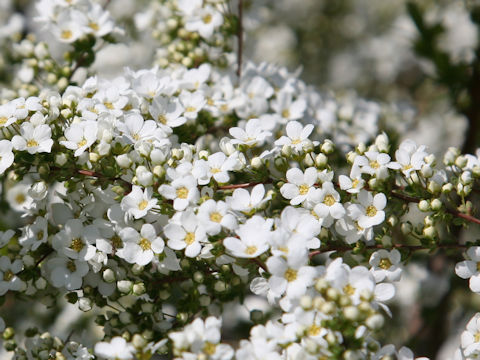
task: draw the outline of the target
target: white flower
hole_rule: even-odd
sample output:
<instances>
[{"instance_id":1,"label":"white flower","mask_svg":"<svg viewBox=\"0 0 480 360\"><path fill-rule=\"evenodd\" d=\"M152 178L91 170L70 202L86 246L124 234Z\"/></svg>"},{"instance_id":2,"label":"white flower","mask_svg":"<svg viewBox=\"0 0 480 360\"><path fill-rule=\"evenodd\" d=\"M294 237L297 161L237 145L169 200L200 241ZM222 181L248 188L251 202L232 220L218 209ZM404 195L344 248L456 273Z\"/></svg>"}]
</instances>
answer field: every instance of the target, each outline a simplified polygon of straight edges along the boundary
<instances>
[{"instance_id":1,"label":"white flower","mask_svg":"<svg viewBox=\"0 0 480 360\"><path fill-rule=\"evenodd\" d=\"M286 126L286 130L287 136L283 136L275 141L275 145L281 146L285 145L289 145L297 151L302 151L305 144L309 142L308 137L312 132L314 128L313 124L309 124L304 127L297 121L290 121Z\"/></svg>"},{"instance_id":2,"label":"white flower","mask_svg":"<svg viewBox=\"0 0 480 360\"><path fill-rule=\"evenodd\" d=\"M273 256L268 259L266 263L268 269L272 276L269 279L269 285L271 290L275 295L276 297L281 296L285 293L288 298L298 298L305 294L307 287L311 285L316 272L313 267L305 265L305 259L302 255L302 249L298 249L300 250L289 254L286 260L285 258L278 256Z\"/></svg>"},{"instance_id":3,"label":"white flower","mask_svg":"<svg viewBox=\"0 0 480 360\"><path fill-rule=\"evenodd\" d=\"M81 122L72 124L69 128L66 129L64 133L66 140L60 142L60 144L71 150L75 150L74 156L78 157L97 140L97 121L83 121Z\"/></svg>"},{"instance_id":4,"label":"white flower","mask_svg":"<svg viewBox=\"0 0 480 360\"><path fill-rule=\"evenodd\" d=\"M265 220L263 217L255 215L247 220L245 224L240 225L236 232L239 238L229 237L224 239L223 243L228 252L230 252L233 256L243 258L254 258L267 251L270 245L269 244L272 234L270 230L272 226L273 221L270 219Z\"/></svg>"},{"instance_id":5,"label":"white flower","mask_svg":"<svg viewBox=\"0 0 480 360\"><path fill-rule=\"evenodd\" d=\"M196 31L203 37L207 39L211 37L215 29L223 24L223 17L221 13L220 13L211 6L207 5L194 13L191 17L187 18L185 25L185 29L189 31Z\"/></svg>"},{"instance_id":6,"label":"white flower","mask_svg":"<svg viewBox=\"0 0 480 360\"><path fill-rule=\"evenodd\" d=\"M97 228L91 225L84 227L81 220L77 219L72 219L67 222L63 230L56 234L52 241L53 248L64 255L72 259L80 259L86 261L92 259L95 254L96 250L95 246L92 245L99 236Z\"/></svg>"},{"instance_id":7,"label":"white flower","mask_svg":"<svg viewBox=\"0 0 480 360\"><path fill-rule=\"evenodd\" d=\"M246 213L248 213L256 209L259 209L263 206L271 199L271 195L265 196L265 188L263 184L256 184L252 189L251 193L248 192L248 190L240 188L235 190L230 198L229 196L226 201L233 210L240 211Z\"/></svg>"},{"instance_id":8,"label":"white flower","mask_svg":"<svg viewBox=\"0 0 480 360\"><path fill-rule=\"evenodd\" d=\"M0 140L0 174L3 174L13 163L14 159L14 155L12 151L13 146L11 142L7 140Z\"/></svg>"},{"instance_id":9,"label":"white flower","mask_svg":"<svg viewBox=\"0 0 480 360\"><path fill-rule=\"evenodd\" d=\"M158 192L164 197L171 200L175 200L173 205L175 210L180 211L185 210L189 204L196 203L200 197L199 191L197 187L197 182L193 176L189 175L181 178L178 178L172 181L171 184L163 184L158 188Z\"/></svg>"},{"instance_id":10,"label":"white flower","mask_svg":"<svg viewBox=\"0 0 480 360\"><path fill-rule=\"evenodd\" d=\"M26 150L31 154L42 152L50 152L53 144L53 140L51 138L51 128L45 124L34 127L32 123L28 122L24 122L21 127L21 136L17 135L12 138L12 144L15 149L22 151Z\"/></svg>"},{"instance_id":11,"label":"white flower","mask_svg":"<svg viewBox=\"0 0 480 360\"><path fill-rule=\"evenodd\" d=\"M30 249L34 251L43 243L47 242L48 232L48 224L47 220L43 217L38 216L33 223L27 226L24 230L23 235L19 238L19 242L25 250Z\"/></svg>"},{"instance_id":12,"label":"white flower","mask_svg":"<svg viewBox=\"0 0 480 360\"><path fill-rule=\"evenodd\" d=\"M198 91L192 93L188 91L182 91L179 96L179 99L184 109L184 117L190 120L196 119L199 111L201 111L206 104L206 101L202 93Z\"/></svg>"},{"instance_id":13,"label":"white flower","mask_svg":"<svg viewBox=\"0 0 480 360\"><path fill-rule=\"evenodd\" d=\"M228 157L222 152L218 152L211 155L206 160L200 159L202 160L195 161L192 173L198 180L199 185L204 185L209 183L212 176L218 183L227 183L229 179L228 171L234 170L237 162L235 156Z\"/></svg>"},{"instance_id":14,"label":"white flower","mask_svg":"<svg viewBox=\"0 0 480 360\"><path fill-rule=\"evenodd\" d=\"M302 118L307 107L307 102L303 99L298 99L294 101L292 99L292 93L285 91L281 91L276 95L276 99L271 101L271 105L272 109L284 119L287 120L296 120ZM307 138L313 129L313 125L311 125L311 128L306 136ZM292 137L288 133L288 127L287 130L287 136Z\"/></svg>"},{"instance_id":15,"label":"white flower","mask_svg":"<svg viewBox=\"0 0 480 360\"><path fill-rule=\"evenodd\" d=\"M385 214L383 210L386 205L386 197L383 193L379 193L374 196L368 191L362 190L358 195L359 204L353 204L348 207L349 214L352 218L352 219L357 221L358 225L362 228L369 228L382 223L385 218Z\"/></svg>"},{"instance_id":16,"label":"white flower","mask_svg":"<svg viewBox=\"0 0 480 360\"><path fill-rule=\"evenodd\" d=\"M472 319L467 323L466 330L462 332L461 337L461 348L463 349L464 355L468 357L473 355L477 355L473 358L477 358L478 355L480 355L480 313L476 313Z\"/></svg>"},{"instance_id":17,"label":"white flower","mask_svg":"<svg viewBox=\"0 0 480 360\"><path fill-rule=\"evenodd\" d=\"M8 290L16 291L20 291L25 287L25 283L16 275L23 269L23 265L22 261L18 259L12 262L10 260L8 256L2 256L0 259L0 273L2 277L0 281L0 296L4 295Z\"/></svg>"},{"instance_id":18,"label":"white flower","mask_svg":"<svg viewBox=\"0 0 480 360\"><path fill-rule=\"evenodd\" d=\"M0 105L0 127L6 127L16 122L17 118L15 115L16 109L16 105L12 102L8 102L8 103Z\"/></svg>"},{"instance_id":19,"label":"white flower","mask_svg":"<svg viewBox=\"0 0 480 360\"><path fill-rule=\"evenodd\" d=\"M89 269L87 261L70 259L66 257L54 257L47 262L47 266L50 270L50 278L52 285L58 288L64 287L68 290L75 290L81 288L83 277L88 273Z\"/></svg>"},{"instance_id":20,"label":"white flower","mask_svg":"<svg viewBox=\"0 0 480 360\"><path fill-rule=\"evenodd\" d=\"M157 128L156 122L152 120L145 121L141 115L133 113L126 116L125 117L124 123L119 123L118 128L129 141L131 143L136 143L139 141L144 141L149 140L154 138L155 132Z\"/></svg>"},{"instance_id":21,"label":"white flower","mask_svg":"<svg viewBox=\"0 0 480 360\"><path fill-rule=\"evenodd\" d=\"M55 36L59 41L67 43L71 43L75 41L84 35L84 30L88 22L86 16L80 11L73 9L63 11L63 12L58 15L58 20L56 24L52 24L52 31Z\"/></svg>"},{"instance_id":22,"label":"white flower","mask_svg":"<svg viewBox=\"0 0 480 360\"><path fill-rule=\"evenodd\" d=\"M199 359L228 360L233 358L234 352L232 348L228 345L220 343L221 337L220 328L221 330L221 320L211 316L204 321L199 318L195 319L192 323L187 325L182 331L176 332L172 332L168 335L173 342L174 349L178 352L182 352L182 357L186 359Z\"/></svg>"},{"instance_id":23,"label":"white flower","mask_svg":"<svg viewBox=\"0 0 480 360\"><path fill-rule=\"evenodd\" d=\"M150 224L143 224L139 234L135 229L129 227L125 228L120 231L119 235L123 243L123 247L117 251L117 255L130 263L135 263L142 266L146 265L152 261L155 254L159 254L163 252L164 246L164 242L162 238L157 235L154 227Z\"/></svg>"},{"instance_id":24,"label":"white flower","mask_svg":"<svg viewBox=\"0 0 480 360\"><path fill-rule=\"evenodd\" d=\"M394 249L390 251L383 249L373 252L368 263L373 267L370 269L377 283L384 281L384 279L391 281L399 281L402 273L402 270L400 266L401 256L400 252L398 250Z\"/></svg>"},{"instance_id":25,"label":"white flower","mask_svg":"<svg viewBox=\"0 0 480 360\"><path fill-rule=\"evenodd\" d=\"M162 96L156 96L153 100L149 110L154 120L162 126L171 127L169 128L177 127L183 125L186 121L185 117L180 116L184 111L184 109L180 103L178 99Z\"/></svg>"},{"instance_id":26,"label":"white flower","mask_svg":"<svg viewBox=\"0 0 480 360\"><path fill-rule=\"evenodd\" d=\"M314 192L314 185L318 178L318 174L317 169L313 167L310 167L305 170L305 174L299 168L292 168L287 171L286 175L288 183L286 183L281 187L280 191L283 197L291 200L290 203L292 205L297 205L308 199L310 195Z\"/></svg>"},{"instance_id":27,"label":"white flower","mask_svg":"<svg viewBox=\"0 0 480 360\"><path fill-rule=\"evenodd\" d=\"M418 147L413 140L407 139L400 144L399 149L395 153L395 157L397 161L400 165L402 171L406 177L409 177L413 171L419 171L425 163L425 158L429 154L425 151L426 147L423 145Z\"/></svg>"},{"instance_id":28,"label":"white flower","mask_svg":"<svg viewBox=\"0 0 480 360\"><path fill-rule=\"evenodd\" d=\"M225 202L221 201L216 202L215 200L210 199L202 203L198 211L198 217L200 221L205 228L207 234L212 235L216 235L221 232L222 226L229 230L234 230L237 226L237 219L232 214L228 213L229 208Z\"/></svg>"},{"instance_id":29,"label":"white flower","mask_svg":"<svg viewBox=\"0 0 480 360\"><path fill-rule=\"evenodd\" d=\"M466 254L469 259L461 262L457 263L455 267L455 271L458 276L464 279L469 279L469 287L473 292L480 293L480 246L473 246L468 249Z\"/></svg>"},{"instance_id":30,"label":"white flower","mask_svg":"<svg viewBox=\"0 0 480 360\"><path fill-rule=\"evenodd\" d=\"M262 126L262 122L258 119L254 118L247 121L244 129L237 127L233 127L229 129L229 133L234 139L230 140L232 144L242 144L250 147L261 146L265 141L267 137L271 136L271 132L265 130Z\"/></svg>"},{"instance_id":31,"label":"white flower","mask_svg":"<svg viewBox=\"0 0 480 360\"><path fill-rule=\"evenodd\" d=\"M349 177L344 175L340 175L339 178L339 184L341 189L346 191L349 193L354 194L359 193L361 189L363 189L365 182L360 176L352 179Z\"/></svg>"},{"instance_id":32,"label":"white flower","mask_svg":"<svg viewBox=\"0 0 480 360\"><path fill-rule=\"evenodd\" d=\"M185 255L189 257L196 257L200 252L202 248L201 242L205 242L207 239L205 229L199 222L199 220L192 210L188 210L179 214L178 223L170 222L164 229L165 236L169 239L166 245L175 250L181 250L185 249Z\"/></svg>"},{"instance_id":33,"label":"white flower","mask_svg":"<svg viewBox=\"0 0 480 360\"><path fill-rule=\"evenodd\" d=\"M127 360L134 359L135 351L135 347L131 344L126 342L124 338L117 336L111 339L110 342L99 342L95 344L94 350L95 354L102 357L106 359Z\"/></svg>"},{"instance_id":34,"label":"white flower","mask_svg":"<svg viewBox=\"0 0 480 360\"><path fill-rule=\"evenodd\" d=\"M85 33L93 33L95 36L100 37L104 36L113 31L115 24L108 11L105 11L101 5L96 3L91 3L90 8L86 15L87 19L87 27L83 29Z\"/></svg>"},{"instance_id":35,"label":"white flower","mask_svg":"<svg viewBox=\"0 0 480 360\"><path fill-rule=\"evenodd\" d=\"M340 196L338 192L334 189L333 183L329 182L322 183L322 188L317 190L313 196L312 194L312 201L319 203L314 207L314 211L322 221L322 226L329 227L333 223L333 219L341 219L345 214L345 210L343 206L340 202Z\"/></svg>"},{"instance_id":36,"label":"white flower","mask_svg":"<svg viewBox=\"0 0 480 360\"><path fill-rule=\"evenodd\" d=\"M399 169L400 165L396 162L392 162L390 156L384 153L380 153L376 151L367 151L364 156L361 155L356 157L353 164L350 176L353 178L358 177L363 173L365 173L373 176L374 175L379 179L384 179L388 177L388 169Z\"/></svg>"},{"instance_id":37,"label":"white flower","mask_svg":"<svg viewBox=\"0 0 480 360\"><path fill-rule=\"evenodd\" d=\"M134 185L131 192L121 200L121 207L123 211L125 211L127 215L138 219L143 217L147 214L149 210L155 207L157 203L157 199L152 198L152 188L148 188L143 191L141 187Z\"/></svg>"}]
</instances>

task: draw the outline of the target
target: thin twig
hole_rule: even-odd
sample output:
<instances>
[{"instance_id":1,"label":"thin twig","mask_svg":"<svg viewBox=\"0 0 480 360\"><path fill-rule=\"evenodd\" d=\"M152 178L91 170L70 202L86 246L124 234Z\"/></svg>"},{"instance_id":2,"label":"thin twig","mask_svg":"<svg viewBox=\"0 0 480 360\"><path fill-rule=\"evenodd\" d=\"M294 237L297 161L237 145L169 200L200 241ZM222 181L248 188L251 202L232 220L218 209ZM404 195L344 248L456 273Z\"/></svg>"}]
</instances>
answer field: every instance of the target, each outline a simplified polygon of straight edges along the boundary
<instances>
[{"instance_id":1,"label":"thin twig","mask_svg":"<svg viewBox=\"0 0 480 360\"><path fill-rule=\"evenodd\" d=\"M243 0L238 0L238 27L237 31L238 41L237 64L237 75L239 79L241 78L242 64L243 42Z\"/></svg>"}]
</instances>

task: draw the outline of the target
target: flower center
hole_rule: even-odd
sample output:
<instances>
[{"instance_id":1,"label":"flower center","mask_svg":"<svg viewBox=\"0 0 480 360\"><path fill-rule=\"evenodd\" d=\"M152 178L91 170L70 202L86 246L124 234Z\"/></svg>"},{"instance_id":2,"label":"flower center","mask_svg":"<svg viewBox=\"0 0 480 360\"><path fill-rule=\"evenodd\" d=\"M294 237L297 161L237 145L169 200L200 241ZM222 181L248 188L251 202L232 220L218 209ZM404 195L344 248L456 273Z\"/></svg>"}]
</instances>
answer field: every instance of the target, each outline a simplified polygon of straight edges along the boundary
<instances>
[{"instance_id":1,"label":"flower center","mask_svg":"<svg viewBox=\"0 0 480 360\"><path fill-rule=\"evenodd\" d=\"M72 273L76 271L76 266L74 261L72 260L71 260L66 264L66 268Z\"/></svg>"},{"instance_id":2,"label":"flower center","mask_svg":"<svg viewBox=\"0 0 480 360\"><path fill-rule=\"evenodd\" d=\"M64 39L68 39L72 38L73 34L72 31L68 30L62 30L61 34L61 38Z\"/></svg>"},{"instance_id":3,"label":"flower center","mask_svg":"<svg viewBox=\"0 0 480 360\"><path fill-rule=\"evenodd\" d=\"M8 120L8 118L6 117L0 117L0 125L4 125Z\"/></svg>"},{"instance_id":4,"label":"flower center","mask_svg":"<svg viewBox=\"0 0 480 360\"><path fill-rule=\"evenodd\" d=\"M120 237L116 234L111 238L111 239L113 247L116 249L119 249L123 247L123 243Z\"/></svg>"},{"instance_id":5,"label":"flower center","mask_svg":"<svg viewBox=\"0 0 480 360\"><path fill-rule=\"evenodd\" d=\"M195 234L192 232L188 232L185 237L185 241L187 245L191 245L195 240Z\"/></svg>"},{"instance_id":6,"label":"flower center","mask_svg":"<svg viewBox=\"0 0 480 360\"><path fill-rule=\"evenodd\" d=\"M354 179L352 182L352 188L355 188L359 185L360 181L358 179Z\"/></svg>"},{"instance_id":7,"label":"flower center","mask_svg":"<svg viewBox=\"0 0 480 360\"><path fill-rule=\"evenodd\" d=\"M143 210L147 207L148 203L148 201L144 199L144 200L141 201L138 205L139 210Z\"/></svg>"},{"instance_id":8,"label":"flower center","mask_svg":"<svg viewBox=\"0 0 480 360\"><path fill-rule=\"evenodd\" d=\"M36 236L38 240L42 240L44 236L44 232L45 231L41 230L37 232Z\"/></svg>"},{"instance_id":9,"label":"flower center","mask_svg":"<svg viewBox=\"0 0 480 360\"><path fill-rule=\"evenodd\" d=\"M151 248L151 243L148 239L144 238L141 238L139 242L139 245L144 251L152 249Z\"/></svg>"},{"instance_id":10,"label":"flower center","mask_svg":"<svg viewBox=\"0 0 480 360\"><path fill-rule=\"evenodd\" d=\"M28 140L26 145L28 146L26 147L34 147L38 146L38 142L34 139L30 139L31 140Z\"/></svg>"},{"instance_id":11,"label":"flower center","mask_svg":"<svg viewBox=\"0 0 480 360\"><path fill-rule=\"evenodd\" d=\"M110 102L104 102L105 107L110 110L113 110L114 108L113 104Z\"/></svg>"},{"instance_id":12,"label":"flower center","mask_svg":"<svg viewBox=\"0 0 480 360\"><path fill-rule=\"evenodd\" d=\"M84 244L80 238L75 238L71 240L70 248L78 253L84 248Z\"/></svg>"},{"instance_id":13,"label":"flower center","mask_svg":"<svg viewBox=\"0 0 480 360\"><path fill-rule=\"evenodd\" d=\"M220 223L223 217L222 216L219 212L214 212L210 214L210 220L214 222Z\"/></svg>"},{"instance_id":14,"label":"flower center","mask_svg":"<svg viewBox=\"0 0 480 360\"><path fill-rule=\"evenodd\" d=\"M412 165L410 164L408 164L402 167L404 168L401 169L405 170L408 170L412 168Z\"/></svg>"},{"instance_id":15,"label":"flower center","mask_svg":"<svg viewBox=\"0 0 480 360\"><path fill-rule=\"evenodd\" d=\"M214 174L221 172L222 171L218 168L211 168L211 173Z\"/></svg>"},{"instance_id":16,"label":"flower center","mask_svg":"<svg viewBox=\"0 0 480 360\"><path fill-rule=\"evenodd\" d=\"M391 261L387 258L382 258L379 263L379 267L385 270L389 269L392 265Z\"/></svg>"},{"instance_id":17,"label":"flower center","mask_svg":"<svg viewBox=\"0 0 480 360\"><path fill-rule=\"evenodd\" d=\"M163 115L159 115L157 119L159 122L165 125L167 122L167 120L165 116Z\"/></svg>"},{"instance_id":18,"label":"flower center","mask_svg":"<svg viewBox=\"0 0 480 360\"><path fill-rule=\"evenodd\" d=\"M88 25L92 30L97 31L99 30L99 25L96 23L92 22L91 21Z\"/></svg>"},{"instance_id":19,"label":"flower center","mask_svg":"<svg viewBox=\"0 0 480 360\"><path fill-rule=\"evenodd\" d=\"M86 145L87 143L88 142L84 139L81 140L81 141L77 143L77 146L80 148Z\"/></svg>"},{"instance_id":20,"label":"flower center","mask_svg":"<svg viewBox=\"0 0 480 360\"><path fill-rule=\"evenodd\" d=\"M204 346L203 348L203 352L208 355L214 355L216 351L216 344L211 343L207 341Z\"/></svg>"},{"instance_id":21,"label":"flower center","mask_svg":"<svg viewBox=\"0 0 480 360\"><path fill-rule=\"evenodd\" d=\"M206 24L207 24L211 23L212 19L212 15L210 14L206 14L208 15L203 16L202 21Z\"/></svg>"},{"instance_id":22,"label":"flower center","mask_svg":"<svg viewBox=\"0 0 480 360\"><path fill-rule=\"evenodd\" d=\"M177 189L176 192L177 197L181 199L186 199L188 196L188 192L189 192L187 188L185 187L181 187Z\"/></svg>"},{"instance_id":23,"label":"flower center","mask_svg":"<svg viewBox=\"0 0 480 360\"><path fill-rule=\"evenodd\" d=\"M299 192L302 196L303 195L307 194L310 188L308 185L304 184L302 184L299 188Z\"/></svg>"},{"instance_id":24,"label":"flower center","mask_svg":"<svg viewBox=\"0 0 480 360\"><path fill-rule=\"evenodd\" d=\"M300 143L301 141L301 140L297 138L297 139L292 140L291 143L294 145L296 145Z\"/></svg>"},{"instance_id":25,"label":"flower center","mask_svg":"<svg viewBox=\"0 0 480 360\"><path fill-rule=\"evenodd\" d=\"M196 108L192 106L189 106L185 108L185 112L195 112L196 110Z\"/></svg>"},{"instance_id":26,"label":"flower center","mask_svg":"<svg viewBox=\"0 0 480 360\"><path fill-rule=\"evenodd\" d=\"M290 112L289 109L283 109L281 113L282 117L287 118L291 117L290 116Z\"/></svg>"},{"instance_id":27,"label":"flower center","mask_svg":"<svg viewBox=\"0 0 480 360\"><path fill-rule=\"evenodd\" d=\"M245 253L248 255L252 255L256 253L258 249L257 248L256 246L247 246L246 250L245 248Z\"/></svg>"},{"instance_id":28,"label":"flower center","mask_svg":"<svg viewBox=\"0 0 480 360\"><path fill-rule=\"evenodd\" d=\"M19 193L15 198L15 200L17 204L21 204L25 202L26 198L24 194L23 193Z\"/></svg>"},{"instance_id":29,"label":"flower center","mask_svg":"<svg viewBox=\"0 0 480 360\"><path fill-rule=\"evenodd\" d=\"M330 207L330 206L334 205L336 201L335 200L333 196L334 195L329 194L325 196L323 202L326 205Z\"/></svg>"},{"instance_id":30,"label":"flower center","mask_svg":"<svg viewBox=\"0 0 480 360\"><path fill-rule=\"evenodd\" d=\"M295 281L297 278L297 271L293 269L290 268L285 271L284 278L289 282Z\"/></svg>"},{"instance_id":31,"label":"flower center","mask_svg":"<svg viewBox=\"0 0 480 360\"><path fill-rule=\"evenodd\" d=\"M372 217L373 217L377 214L377 210L373 205L369 205L366 209L366 212L367 216Z\"/></svg>"},{"instance_id":32,"label":"flower center","mask_svg":"<svg viewBox=\"0 0 480 360\"><path fill-rule=\"evenodd\" d=\"M13 272L10 270L6 270L8 271L4 272L3 276L3 280L8 282L8 281L12 280L12 279L14 276Z\"/></svg>"},{"instance_id":33,"label":"flower center","mask_svg":"<svg viewBox=\"0 0 480 360\"><path fill-rule=\"evenodd\" d=\"M316 336L320 334L321 328L321 327L315 324L312 324L307 330L307 334L310 336Z\"/></svg>"},{"instance_id":34,"label":"flower center","mask_svg":"<svg viewBox=\"0 0 480 360\"><path fill-rule=\"evenodd\" d=\"M375 159L375 161L371 161L369 165L371 165L369 166L375 169L377 169L381 166L380 165Z\"/></svg>"},{"instance_id":35,"label":"flower center","mask_svg":"<svg viewBox=\"0 0 480 360\"><path fill-rule=\"evenodd\" d=\"M355 293L355 288L349 284L347 284L343 289L344 293L351 296L352 295Z\"/></svg>"},{"instance_id":36,"label":"flower center","mask_svg":"<svg viewBox=\"0 0 480 360\"><path fill-rule=\"evenodd\" d=\"M480 342L480 330L478 333L477 331L474 335L474 339L475 343L476 343Z\"/></svg>"}]
</instances>

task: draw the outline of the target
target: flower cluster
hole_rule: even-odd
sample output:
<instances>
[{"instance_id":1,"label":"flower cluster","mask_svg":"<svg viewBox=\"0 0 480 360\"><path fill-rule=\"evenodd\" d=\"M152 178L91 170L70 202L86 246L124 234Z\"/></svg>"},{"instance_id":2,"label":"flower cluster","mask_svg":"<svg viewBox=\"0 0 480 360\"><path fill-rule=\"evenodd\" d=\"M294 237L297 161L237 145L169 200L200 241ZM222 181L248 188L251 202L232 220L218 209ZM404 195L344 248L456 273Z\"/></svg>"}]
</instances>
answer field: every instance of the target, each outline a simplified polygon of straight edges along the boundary
<instances>
[{"instance_id":1,"label":"flower cluster","mask_svg":"<svg viewBox=\"0 0 480 360\"><path fill-rule=\"evenodd\" d=\"M480 154L463 155L455 147L448 150L441 165L426 147L409 140L391 142L380 105L360 99L321 94L284 68L249 62L233 64L219 62L214 50L231 41L232 16L222 11L223 1L161 1L155 12L135 14L137 27L156 22L156 32L170 34L160 41L171 45L160 67L124 71L112 80L100 74L73 80L78 69L93 64L96 41L114 41L108 38L119 31L107 10L93 0L65 1L43 0L37 4L40 21L67 50L65 64L51 57L43 45L30 39L33 50L23 56L36 59L44 48L42 71L50 71L54 78L24 92L15 88L0 106L0 171L2 182L2 204L21 215L21 222L0 233L0 295L25 295L52 305L61 295L83 312L96 312L95 323L102 327L104 336L84 345L27 329L25 345L18 345L12 327L4 330L5 348L18 359L149 359L161 353L179 359L287 358L296 359L414 359L410 349L379 345L375 339L391 312L387 303L395 297L395 283L401 279L404 264L416 251L466 247L469 260L457 264L456 271L478 293L478 244L453 243L442 235L450 230L450 224L480 223L474 215L471 197L480 177ZM226 303L241 302L250 292L273 311L250 310L250 337L233 344L222 343L222 323L228 315ZM476 352L477 334L462 337L462 354L467 358ZM420 221L414 224L408 218L415 210ZM160 12L165 21L153 17Z\"/></svg>"}]
</instances>

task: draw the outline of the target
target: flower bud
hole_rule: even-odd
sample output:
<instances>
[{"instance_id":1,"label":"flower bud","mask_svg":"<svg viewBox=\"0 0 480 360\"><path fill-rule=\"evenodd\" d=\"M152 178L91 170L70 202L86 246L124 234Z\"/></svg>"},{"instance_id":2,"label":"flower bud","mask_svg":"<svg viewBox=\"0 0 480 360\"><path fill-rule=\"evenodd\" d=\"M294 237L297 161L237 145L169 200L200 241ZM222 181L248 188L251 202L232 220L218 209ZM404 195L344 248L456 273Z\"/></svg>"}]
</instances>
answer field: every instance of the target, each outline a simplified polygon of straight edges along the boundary
<instances>
[{"instance_id":1,"label":"flower bud","mask_svg":"<svg viewBox=\"0 0 480 360\"><path fill-rule=\"evenodd\" d=\"M325 168L328 162L328 160L327 156L322 153L319 153L315 158L315 165L319 168Z\"/></svg>"},{"instance_id":2,"label":"flower bud","mask_svg":"<svg viewBox=\"0 0 480 360\"><path fill-rule=\"evenodd\" d=\"M433 211L437 211L441 209L442 205L442 203L440 199L436 198L434 199L432 199L430 203L431 208Z\"/></svg>"},{"instance_id":3,"label":"flower bud","mask_svg":"<svg viewBox=\"0 0 480 360\"><path fill-rule=\"evenodd\" d=\"M373 330L377 330L381 328L384 324L384 318L382 315L378 314L374 314L366 319L365 323L367 326L368 327Z\"/></svg>"},{"instance_id":4,"label":"flower bud","mask_svg":"<svg viewBox=\"0 0 480 360\"><path fill-rule=\"evenodd\" d=\"M466 157L462 155L461 155L457 157L455 161L455 165L459 167L459 168L463 168L467 165L468 161Z\"/></svg>"},{"instance_id":5,"label":"flower bud","mask_svg":"<svg viewBox=\"0 0 480 360\"><path fill-rule=\"evenodd\" d=\"M133 285L133 294L139 296L145 294L146 290L145 285L143 282L140 282Z\"/></svg>"},{"instance_id":6,"label":"flower bud","mask_svg":"<svg viewBox=\"0 0 480 360\"><path fill-rule=\"evenodd\" d=\"M121 280L117 282L117 286L118 290L122 293L128 293L132 290L133 286L132 282L128 280Z\"/></svg>"},{"instance_id":7,"label":"flower bud","mask_svg":"<svg viewBox=\"0 0 480 360\"><path fill-rule=\"evenodd\" d=\"M114 271L111 269L105 269L103 272L102 276L105 282L109 283L113 283L116 279L116 277Z\"/></svg>"},{"instance_id":8,"label":"flower bud","mask_svg":"<svg viewBox=\"0 0 480 360\"><path fill-rule=\"evenodd\" d=\"M433 176L433 170L430 165L423 165L420 172L421 172L421 175L426 178L431 178L429 177Z\"/></svg>"},{"instance_id":9,"label":"flower bud","mask_svg":"<svg viewBox=\"0 0 480 360\"><path fill-rule=\"evenodd\" d=\"M132 162L130 158L127 154L123 154L119 155L115 158L118 165L122 168L127 169L131 166Z\"/></svg>"},{"instance_id":10,"label":"flower bud","mask_svg":"<svg viewBox=\"0 0 480 360\"><path fill-rule=\"evenodd\" d=\"M432 226L428 226L423 229L423 234L426 238L433 239L435 237L436 231L434 227Z\"/></svg>"},{"instance_id":11,"label":"flower bud","mask_svg":"<svg viewBox=\"0 0 480 360\"><path fill-rule=\"evenodd\" d=\"M426 200L422 200L418 203L418 207L420 211L425 212L429 211L430 209L430 205L428 201Z\"/></svg>"},{"instance_id":12,"label":"flower bud","mask_svg":"<svg viewBox=\"0 0 480 360\"><path fill-rule=\"evenodd\" d=\"M263 167L263 163L261 159L258 157L254 157L253 159L252 157L251 164L252 168L257 170L262 168Z\"/></svg>"},{"instance_id":13,"label":"flower bud","mask_svg":"<svg viewBox=\"0 0 480 360\"><path fill-rule=\"evenodd\" d=\"M346 319L354 321L358 319L359 315L359 311L357 307L355 306L349 306L343 309L343 313Z\"/></svg>"},{"instance_id":14,"label":"flower bud","mask_svg":"<svg viewBox=\"0 0 480 360\"><path fill-rule=\"evenodd\" d=\"M327 139L326 139L322 145L321 147L321 151L325 154L327 155L333 153L335 149L335 145L334 144L331 140Z\"/></svg>"},{"instance_id":15,"label":"flower bud","mask_svg":"<svg viewBox=\"0 0 480 360\"><path fill-rule=\"evenodd\" d=\"M68 159L67 155L64 153L60 153L55 155L55 163L56 165L61 167L67 163Z\"/></svg>"},{"instance_id":16,"label":"flower bud","mask_svg":"<svg viewBox=\"0 0 480 360\"><path fill-rule=\"evenodd\" d=\"M472 177L472 175L470 171L465 171L461 173L460 180L464 185L471 184L473 180Z\"/></svg>"},{"instance_id":17,"label":"flower bud","mask_svg":"<svg viewBox=\"0 0 480 360\"><path fill-rule=\"evenodd\" d=\"M85 297L81 297L78 301L78 306L80 310L86 312L91 310L92 308L92 303L90 299Z\"/></svg>"}]
</instances>

